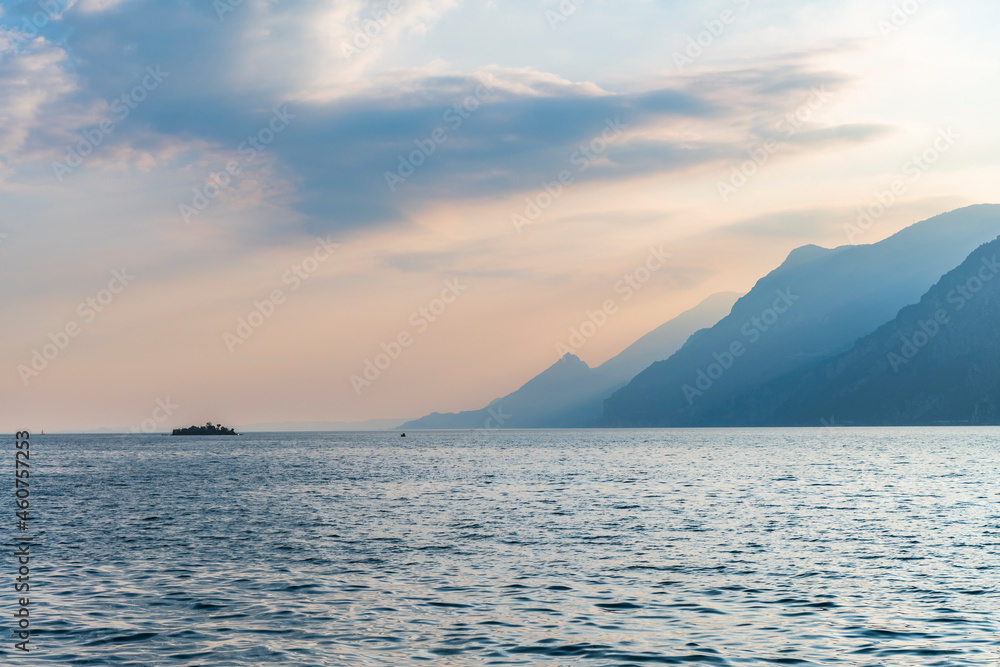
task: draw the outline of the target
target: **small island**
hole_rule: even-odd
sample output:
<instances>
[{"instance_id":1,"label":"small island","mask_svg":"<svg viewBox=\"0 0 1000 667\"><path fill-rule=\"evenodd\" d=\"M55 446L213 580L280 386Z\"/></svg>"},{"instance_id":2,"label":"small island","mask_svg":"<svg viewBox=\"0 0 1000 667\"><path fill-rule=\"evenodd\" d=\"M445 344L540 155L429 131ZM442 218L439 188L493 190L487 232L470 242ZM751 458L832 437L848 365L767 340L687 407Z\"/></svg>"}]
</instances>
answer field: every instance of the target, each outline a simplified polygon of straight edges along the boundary
<instances>
[{"instance_id":1,"label":"small island","mask_svg":"<svg viewBox=\"0 0 1000 667\"><path fill-rule=\"evenodd\" d=\"M201 436L224 435L238 435L234 429L225 427L221 425L213 425L210 421L203 426L193 426L186 428L174 428L171 435L176 436L190 435Z\"/></svg>"}]
</instances>

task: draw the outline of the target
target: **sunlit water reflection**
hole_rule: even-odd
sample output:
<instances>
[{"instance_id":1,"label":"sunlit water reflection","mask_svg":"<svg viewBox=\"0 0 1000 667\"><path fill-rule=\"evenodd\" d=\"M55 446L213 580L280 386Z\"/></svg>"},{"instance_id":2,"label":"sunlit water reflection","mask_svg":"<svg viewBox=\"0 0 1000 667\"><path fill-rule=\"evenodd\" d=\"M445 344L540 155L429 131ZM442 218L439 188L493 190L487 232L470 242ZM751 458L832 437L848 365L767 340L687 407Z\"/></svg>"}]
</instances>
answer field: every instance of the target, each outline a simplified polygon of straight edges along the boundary
<instances>
[{"instance_id":1,"label":"sunlit water reflection","mask_svg":"<svg viewBox=\"0 0 1000 667\"><path fill-rule=\"evenodd\" d=\"M8 634L0 650L3 664L114 665L581 665L1000 665L1000 491L1000 429L936 429L870 429L408 433L251 435L229 438L184 438L157 436L46 436L33 438L33 507L39 534L32 590L35 652L14 656Z\"/></svg>"}]
</instances>

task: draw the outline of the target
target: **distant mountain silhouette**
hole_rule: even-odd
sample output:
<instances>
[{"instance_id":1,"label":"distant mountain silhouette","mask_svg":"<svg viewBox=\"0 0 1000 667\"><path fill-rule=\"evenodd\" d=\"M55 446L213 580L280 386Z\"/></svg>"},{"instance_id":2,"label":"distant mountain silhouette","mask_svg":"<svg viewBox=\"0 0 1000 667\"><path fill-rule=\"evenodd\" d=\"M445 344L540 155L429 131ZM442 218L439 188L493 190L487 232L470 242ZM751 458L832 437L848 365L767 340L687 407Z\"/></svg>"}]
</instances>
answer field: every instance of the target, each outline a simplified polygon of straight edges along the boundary
<instances>
[{"instance_id":1,"label":"distant mountain silhouette","mask_svg":"<svg viewBox=\"0 0 1000 667\"><path fill-rule=\"evenodd\" d=\"M793 251L782 265L760 280L749 294L740 299L727 317L696 337L668 359L651 365L605 401L602 426L709 426L744 423L749 414L735 410L748 393L768 381L812 366L850 349L856 341L892 319L904 306L914 303L947 272L963 261L975 248L1000 236L1000 205L984 205L965 208L917 223L876 244L826 249L811 245Z\"/></svg>"},{"instance_id":2,"label":"distant mountain silhouette","mask_svg":"<svg viewBox=\"0 0 1000 667\"><path fill-rule=\"evenodd\" d=\"M422 418L407 422L398 428L413 429L556 428L595 425L600 418L604 401L616 388L620 387L639 371L658 360L667 358L678 349L696 332L715 323L728 312L739 295L735 293L720 293L711 296L701 303L645 335L613 358L593 369L574 354L568 353L543 372L509 395L495 400L483 409L447 414L433 413Z\"/></svg>"},{"instance_id":3,"label":"distant mountain silhouette","mask_svg":"<svg viewBox=\"0 0 1000 667\"><path fill-rule=\"evenodd\" d=\"M741 295L735 292L721 292L710 296L690 310L686 311L643 336L620 353L595 368L595 371L627 380L657 361L667 358L702 330L713 325L730 312L733 306Z\"/></svg>"},{"instance_id":4,"label":"distant mountain silhouette","mask_svg":"<svg viewBox=\"0 0 1000 667\"><path fill-rule=\"evenodd\" d=\"M916 303L901 310L893 320L857 342L851 350L809 369L784 376L749 391L711 417L714 423L728 425L849 425L1000 424L1000 238L978 248L957 268L947 274Z\"/></svg>"},{"instance_id":5,"label":"distant mountain silhouette","mask_svg":"<svg viewBox=\"0 0 1000 667\"><path fill-rule=\"evenodd\" d=\"M299 421L290 421L263 423L259 423L242 426L241 430L245 433L254 432L342 432L365 431L382 431L393 430L403 419L373 419L357 422Z\"/></svg>"}]
</instances>

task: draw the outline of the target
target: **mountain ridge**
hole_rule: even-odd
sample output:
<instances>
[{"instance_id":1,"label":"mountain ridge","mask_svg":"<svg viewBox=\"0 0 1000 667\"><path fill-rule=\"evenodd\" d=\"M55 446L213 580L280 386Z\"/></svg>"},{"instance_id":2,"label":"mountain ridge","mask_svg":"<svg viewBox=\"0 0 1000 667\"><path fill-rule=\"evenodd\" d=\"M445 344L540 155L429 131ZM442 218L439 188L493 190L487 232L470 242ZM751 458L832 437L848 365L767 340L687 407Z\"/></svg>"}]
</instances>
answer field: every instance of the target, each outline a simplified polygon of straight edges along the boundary
<instances>
[{"instance_id":1,"label":"mountain ridge","mask_svg":"<svg viewBox=\"0 0 1000 667\"><path fill-rule=\"evenodd\" d=\"M715 418L724 424L756 422L771 426L808 425L822 422L856 425L930 425L943 423L1000 424L1000 270L1000 236L978 248L960 265L946 274L916 303L902 308L894 319L859 340L850 350L805 371L780 377L748 393L730 407L728 415L720 414Z\"/></svg>"},{"instance_id":2,"label":"mountain ridge","mask_svg":"<svg viewBox=\"0 0 1000 667\"><path fill-rule=\"evenodd\" d=\"M484 408L456 413L433 413L400 425L399 429L542 428L583 427L596 425L601 416L604 400L615 389L626 383L631 377L657 359L667 357L681 347L707 325L712 324L729 311L739 295L734 292L722 292L711 295L694 307L682 313L642 336L616 355L592 369L575 354L568 352L552 365L507 395L493 400Z\"/></svg>"},{"instance_id":3,"label":"mountain ridge","mask_svg":"<svg viewBox=\"0 0 1000 667\"><path fill-rule=\"evenodd\" d=\"M760 279L748 294L739 299L728 316L669 358L651 365L608 398L600 425L647 427L713 426L712 414L753 386L819 362L847 350L859 339L893 318L901 308L918 300L942 275L962 262L974 248L1000 234L1000 205L977 205L938 215L915 224L877 243L825 250L813 245L793 250L780 266Z\"/></svg>"}]
</instances>

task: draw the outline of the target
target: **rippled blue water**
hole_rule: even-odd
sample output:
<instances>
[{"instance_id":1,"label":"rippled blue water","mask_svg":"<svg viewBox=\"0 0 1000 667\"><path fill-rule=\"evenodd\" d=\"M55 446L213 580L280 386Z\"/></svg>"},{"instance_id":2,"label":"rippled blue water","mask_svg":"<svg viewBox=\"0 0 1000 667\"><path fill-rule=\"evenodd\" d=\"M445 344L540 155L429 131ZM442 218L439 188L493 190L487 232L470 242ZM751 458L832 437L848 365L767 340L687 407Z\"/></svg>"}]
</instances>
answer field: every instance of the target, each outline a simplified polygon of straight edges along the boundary
<instances>
[{"instance_id":1,"label":"rippled blue water","mask_svg":"<svg viewBox=\"0 0 1000 667\"><path fill-rule=\"evenodd\" d=\"M262 434L228 438L141 436L46 436L33 438L34 504L40 542L32 575L36 651L14 656L6 627L0 660L5 664L112 665L652 665L1000 665L1000 429L940 429L581 431L375 434ZM13 594L5 583L1 603L12 610ZM9 582L10 558L4 558L0 576Z\"/></svg>"}]
</instances>

